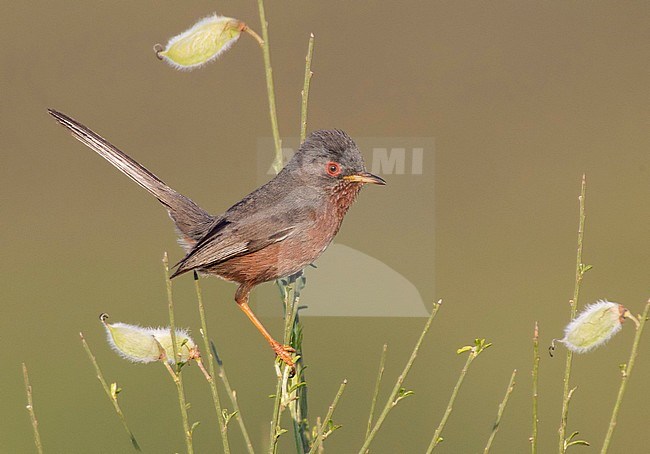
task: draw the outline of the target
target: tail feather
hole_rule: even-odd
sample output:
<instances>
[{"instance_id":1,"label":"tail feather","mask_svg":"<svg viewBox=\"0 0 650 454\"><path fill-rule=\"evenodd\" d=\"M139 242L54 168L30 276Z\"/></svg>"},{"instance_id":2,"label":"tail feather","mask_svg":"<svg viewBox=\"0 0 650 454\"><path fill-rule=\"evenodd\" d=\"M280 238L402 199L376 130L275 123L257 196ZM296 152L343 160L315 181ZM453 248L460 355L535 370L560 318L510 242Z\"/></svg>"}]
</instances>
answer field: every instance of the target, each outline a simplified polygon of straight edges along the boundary
<instances>
[{"instance_id":1,"label":"tail feather","mask_svg":"<svg viewBox=\"0 0 650 454\"><path fill-rule=\"evenodd\" d=\"M181 245L187 252L203 236L213 223L215 219L191 200L171 188L151 172L92 130L68 116L53 109L47 110L58 122L69 130L75 138L93 150L158 199L167 209L179 232Z\"/></svg>"}]
</instances>

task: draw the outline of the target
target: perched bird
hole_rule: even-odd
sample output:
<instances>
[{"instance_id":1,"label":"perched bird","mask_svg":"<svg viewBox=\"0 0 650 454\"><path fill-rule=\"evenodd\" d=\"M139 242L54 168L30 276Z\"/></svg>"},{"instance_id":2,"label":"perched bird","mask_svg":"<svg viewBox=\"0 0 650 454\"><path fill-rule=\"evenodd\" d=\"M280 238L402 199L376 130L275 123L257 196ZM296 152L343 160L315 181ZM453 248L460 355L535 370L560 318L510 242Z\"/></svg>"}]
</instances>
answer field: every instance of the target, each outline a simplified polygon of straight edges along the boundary
<instances>
[{"instance_id":1,"label":"perched bird","mask_svg":"<svg viewBox=\"0 0 650 454\"><path fill-rule=\"evenodd\" d=\"M245 197L221 215L212 216L189 199L172 189L152 173L96 133L70 117L53 109L48 109L49 113L77 139L92 149L157 198L165 207L174 223L186 256L178 263L172 278L190 271L216 276L240 284L234 296L238 305L269 343L276 354L293 369L292 348L281 344L272 337L253 313L248 304L250 291L258 284L297 273L318 258L328 246L340 228L344 216L365 183L386 184L383 179L366 171L363 159L354 141L342 130L320 130L309 135L289 162L274 178Z\"/></svg>"}]
</instances>

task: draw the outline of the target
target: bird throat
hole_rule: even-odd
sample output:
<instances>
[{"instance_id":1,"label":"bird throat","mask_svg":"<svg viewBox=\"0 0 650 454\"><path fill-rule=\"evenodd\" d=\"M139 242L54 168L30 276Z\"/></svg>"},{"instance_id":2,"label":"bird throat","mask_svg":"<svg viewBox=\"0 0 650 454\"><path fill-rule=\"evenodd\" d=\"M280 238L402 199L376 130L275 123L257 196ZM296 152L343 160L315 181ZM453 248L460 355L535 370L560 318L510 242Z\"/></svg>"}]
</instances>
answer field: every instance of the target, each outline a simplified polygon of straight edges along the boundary
<instances>
[{"instance_id":1,"label":"bird throat","mask_svg":"<svg viewBox=\"0 0 650 454\"><path fill-rule=\"evenodd\" d=\"M339 226L348 210L355 200L362 186L361 183L345 181L340 181L333 189L330 195L330 202L336 216L340 221Z\"/></svg>"}]
</instances>

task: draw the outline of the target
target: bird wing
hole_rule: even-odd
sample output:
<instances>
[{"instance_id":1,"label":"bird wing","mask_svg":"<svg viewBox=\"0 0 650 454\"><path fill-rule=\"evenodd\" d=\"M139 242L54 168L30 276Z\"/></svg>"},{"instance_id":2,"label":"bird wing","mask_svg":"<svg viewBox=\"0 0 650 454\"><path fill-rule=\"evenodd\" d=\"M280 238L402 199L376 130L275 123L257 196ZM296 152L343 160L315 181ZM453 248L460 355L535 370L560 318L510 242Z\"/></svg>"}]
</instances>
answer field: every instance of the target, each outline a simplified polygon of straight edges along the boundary
<instances>
[{"instance_id":1,"label":"bird wing","mask_svg":"<svg viewBox=\"0 0 650 454\"><path fill-rule=\"evenodd\" d=\"M319 209L320 193L311 188L299 186L299 190L294 190L295 182L282 173L277 177L247 196L224 213L198 242L185 258L178 263L178 267L171 277L175 277L188 271L216 265L234 257L253 253L271 245L285 240L312 225L316 220Z\"/></svg>"},{"instance_id":2,"label":"bird wing","mask_svg":"<svg viewBox=\"0 0 650 454\"><path fill-rule=\"evenodd\" d=\"M234 257L249 254L260 250L272 244L285 240L296 232L296 226L291 226L278 230L271 234L264 235L264 232L260 232L253 228L238 228L226 221L220 225L216 224L213 228L192 250L185 258L178 263L178 267L171 278L192 270L216 265Z\"/></svg>"}]
</instances>

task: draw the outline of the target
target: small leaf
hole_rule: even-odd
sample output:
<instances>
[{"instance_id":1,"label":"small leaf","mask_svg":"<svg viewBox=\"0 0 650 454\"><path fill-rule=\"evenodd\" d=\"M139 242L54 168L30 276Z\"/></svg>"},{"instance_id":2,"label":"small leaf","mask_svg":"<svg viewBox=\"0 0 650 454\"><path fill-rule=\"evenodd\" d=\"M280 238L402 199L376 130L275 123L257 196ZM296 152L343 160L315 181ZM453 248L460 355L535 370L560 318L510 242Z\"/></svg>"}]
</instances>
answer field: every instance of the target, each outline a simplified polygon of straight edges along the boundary
<instances>
[{"instance_id":1,"label":"small leaf","mask_svg":"<svg viewBox=\"0 0 650 454\"><path fill-rule=\"evenodd\" d=\"M459 354L461 354L467 351L471 351L473 348L474 347L467 345L469 346L465 346L458 349L456 353Z\"/></svg>"},{"instance_id":2,"label":"small leaf","mask_svg":"<svg viewBox=\"0 0 650 454\"><path fill-rule=\"evenodd\" d=\"M194 430L200 425L200 421L197 421L193 423L190 429L190 434L193 434Z\"/></svg>"},{"instance_id":3,"label":"small leaf","mask_svg":"<svg viewBox=\"0 0 650 454\"><path fill-rule=\"evenodd\" d=\"M287 392L290 393L291 393L298 389L299 388L305 387L307 385L306 382L301 382L295 384L290 387L289 388Z\"/></svg>"},{"instance_id":4,"label":"small leaf","mask_svg":"<svg viewBox=\"0 0 650 454\"><path fill-rule=\"evenodd\" d=\"M238 412L236 411L229 413L227 409L224 409L222 412L222 416L224 420L224 425L227 426L233 417L237 415Z\"/></svg>"},{"instance_id":5,"label":"small leaf","mask_svg":"<svg viewBox=\"0 0 650 454\"><path fill-rule=\"evenodd\" d=\"M582 264L580 264L580 270L581 274L583 274L592 269L593 267L592 265Z\"/></svg>"},{"instance_id":6,"label":"small leaf","mask_svg":"<svg viewBox=\"0 0 650 454\"><path fill-rule=\"evenodd\" d=\"M118 387L117 383L113 382L115 383L111 383L110 388L110 392L113 399L115 400L117 399L117 395L122 391L122 389Z\"/></svg>"},{"instance_id":7,"label":"small leaf","mask_svg":"<svg viewBox=\"0 0 650 454\"><path fill-rule=\"evenodd\" d=\"M492 343L486 342L486 340L482 338L480 339L475 339L476 354L478 355L479 354L484 350L492 346Z\"/></svg>"}]
</instances>

